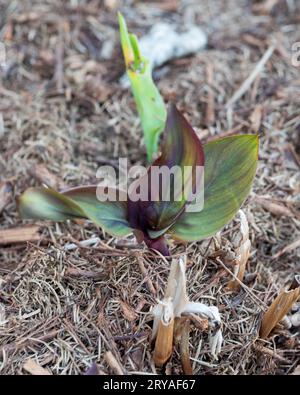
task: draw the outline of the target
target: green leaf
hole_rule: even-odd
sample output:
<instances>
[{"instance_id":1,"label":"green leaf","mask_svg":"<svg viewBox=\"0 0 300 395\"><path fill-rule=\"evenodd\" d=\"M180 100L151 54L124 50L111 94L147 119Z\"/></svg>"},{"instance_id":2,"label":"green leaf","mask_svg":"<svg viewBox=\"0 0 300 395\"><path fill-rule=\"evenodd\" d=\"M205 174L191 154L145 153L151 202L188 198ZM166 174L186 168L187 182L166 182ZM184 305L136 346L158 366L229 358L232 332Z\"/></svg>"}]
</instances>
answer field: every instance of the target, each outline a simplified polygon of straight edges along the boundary
<instances>
[{"instance_id":1,"label":"green leaf","mask_svg":"<svg viewBox=\"0 0 300 395\"><path fill-rule=\"evenodd\" d=\"M57 221L62 221L67 219L82 218L88 218L109 233L115 236L120 237L130 234L132 230L127 220L127 205L126 201L98 201L96 192L102 193L104 189L96 186L90 186L88 187L81 187L70 189L61 193L49 188L30 188L21 195L19 199L19 209L21 217L35 219L45 219Z\"/></svg>"},{"instance_id":2,"label":"green leaf","mask_svg":"<svg viewBox=\"0 0 300 395\"><path fill-rule=\"evenodd\" d=\"M144 139L147 151L147 155L149 162L158 149L158 140L160 135L164 128L167 114L164 102L158 90L154 84L152 77L152 72L150 62L141 56L136 36L132 34L128 34L126 23L122 15L119 13L119 20L121 44L125 61L128 76L131 84L131 88L133 93L144 133Z\"/></svg>"},{"instance_id":3,"label":"green leaf","mask_svg":"<svg viewBox=\"0 0 300 395\"><path fill-rule=\"evenodd\" d=\"M204 207L202 211L190 213L184 212L173 227L170 229L170 233L181 240L190 241L200 240L213 235L220 230L228 223L232 220L249 193L251 188L256 171L258 155L258 135L238 135L236 136L222 138L204 145L205 161L205 168L204 183L205 187L204 198Z\"/></svg>"},{"instance_id":4,"label":"green leaf","mask_svg":"<svg viewBox=\"0 0 300 395\"><path fill-rule=\"evenodd\" d=\"M29 188L18 198L19 211L22 218L31 219L50 219L56 221L61 221L74 218L86 218L85 214L76 203L72 201L63 195L50 188Z\"/></svg>"}]
</instances>

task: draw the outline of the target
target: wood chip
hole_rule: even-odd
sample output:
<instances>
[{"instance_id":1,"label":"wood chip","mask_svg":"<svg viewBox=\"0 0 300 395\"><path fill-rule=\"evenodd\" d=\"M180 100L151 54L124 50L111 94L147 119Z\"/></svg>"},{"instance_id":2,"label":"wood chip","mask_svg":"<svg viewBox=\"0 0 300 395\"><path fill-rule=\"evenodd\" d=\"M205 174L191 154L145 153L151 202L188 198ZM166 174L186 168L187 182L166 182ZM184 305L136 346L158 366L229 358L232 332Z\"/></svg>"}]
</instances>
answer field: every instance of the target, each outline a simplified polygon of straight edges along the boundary
<instances>
[{"instance_id":1,"label":"wood chip","mask_svg":"<svg viewBox=\"0 0 300 395\"><path fill-rule=\"evenodd\" d=\"M34 165L28 169L29 174L33 177L40 183L47 185L49 187L56 189L62 189L67 186L55 175L48 170L44 165L40 164L36 164Z\"/></svg>"},{"instance_id":2,"label":"wood chip","mask_svg":"<svg viewBox=\"0 0 300 395\"><path fill-rule=\"evenodd\" d=\"M37 241L41 239L41 236L39 232L40 227L35 225L29 225L31 226L15 227L16 228L2 229L0 231L0 245L2 245L14 243L20 243L30 241Z\"/></svg>"},{"instance_id":3,"label":"wood chip","mask_svg":"<svg viewBox=\"0 0 300 395\"><path fill-rule=\"evenodd\" d=\"M23 366L23 369L29 373L33 375L52 375L52 373L51 373L46 369L37 364L33 359L28 359Z\"/></svg>"},{"instance_id":4,"label":"wood chip","mask_svg":"<svg viewBox=\"0 0 300 395\"><path fill-rule=\"evenodd\" d=\"M127 321L131 322L136 320L137 316L135 312L132 307L131 307L125 302L121 300L120 299L120 304L122 311L122 313L124 317Z\"/></svg>"},{"instance_id":5,"label":"wood chip","mask_svg":"<svg viewBox=\"0 0 300 395\"><path fill-rule=\"evenodd\" d=\"M64 276L75 277L73 278L91 279L95 280L103 278L103 273L101 272L98 273L93 271L83 270L78 268L74 268L70 267L71 268L67 268L64 274Z\"/></svg>"},{"instance_id":6,"label":"wood chip","mask_svg":"<svg viewBox=\"0 0 300 395\"><path fill-rule=\"evenodd\" d=\"M281 216L294 217L294 213L288 208L282 204L278 202L276 202L272 199L269 199L258 196L255 197L255 202L260 204L264 209L268 211L272 214L277 216Z\"/></svg>"},{"instance_id":7,"label":"wood chip","mask_svg":"<svg viewBox=\"0 0 300 395\"><path fill-rule=\"evenodd\" d=\"M104 356L104 358L107 363L116 375L124 375L124 372L122 367L119 363L114 356L111 351L107 351Z\"/></svg>"},{"instance_id":8,"label":"wood chip","mask_svg":"<svg viewBox=\"0 0 300 395\"><path fill-rule=\"evenodd\" d=\"M263 110L261 105L256 105L255 108L250 117L250 119L253 131L257 133L259 130L261 125Z\"/></svg>"},{"instance_id":9,"label":"wood chip","mask_svg":"<svg viewBox=\"0 0 300 395\"><path fill-rule=\"evenodd\" d=\"M158 8L163 11L172 12L178 11L177 10L178 8L180 3L179 0L167 0L161 1L157 0L159 1L152 2L152 5L157 8Z\"/></svg>"}]
</instances>

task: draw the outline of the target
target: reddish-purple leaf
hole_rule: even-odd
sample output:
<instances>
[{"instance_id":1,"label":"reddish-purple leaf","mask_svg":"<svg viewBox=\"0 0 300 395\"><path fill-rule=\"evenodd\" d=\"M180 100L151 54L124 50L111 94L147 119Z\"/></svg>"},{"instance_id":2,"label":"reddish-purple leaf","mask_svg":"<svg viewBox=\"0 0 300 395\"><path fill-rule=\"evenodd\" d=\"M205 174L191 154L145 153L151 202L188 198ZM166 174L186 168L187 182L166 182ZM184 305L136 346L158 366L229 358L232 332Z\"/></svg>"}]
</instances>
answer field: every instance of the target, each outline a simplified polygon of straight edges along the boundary
<instances>
[{"instance_id":1,"label":"reddish-purple leaf","mask_svg":"<svg viewBox=\"0 0 300 395\"><path fill-rule=\"evenodd\" d=\"M159 251L165 251L161 236L174 224L176 220L183 212L193 193L194 194L199 186L201 174L196 172L197 167L203 170L204 162L204 153L200 141L192 127L173 104L169 111L162 144L161 154L149 168L147 174L135 181L129 194L128 207L128 219L132 227L143 232L145 242L153 248L154 244L154 240L158 242L154 246L159 246ZM142 196L140 200L134 201L141 190L148 191ZM169 177L172 172L173 176ZM161 171L163 175L159 175Z\"/></svg>"}]
</instances>

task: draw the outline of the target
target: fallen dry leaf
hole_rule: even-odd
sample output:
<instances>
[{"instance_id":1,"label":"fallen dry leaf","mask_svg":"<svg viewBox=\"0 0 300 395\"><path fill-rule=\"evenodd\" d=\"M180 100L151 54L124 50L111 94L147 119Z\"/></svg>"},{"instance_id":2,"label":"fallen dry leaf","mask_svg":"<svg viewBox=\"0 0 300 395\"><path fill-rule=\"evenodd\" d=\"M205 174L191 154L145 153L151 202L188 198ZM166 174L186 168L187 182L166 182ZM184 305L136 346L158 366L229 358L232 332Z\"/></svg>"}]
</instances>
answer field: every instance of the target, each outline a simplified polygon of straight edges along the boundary
<instances>
[{"instance_id":1,"label":"fallen dry leaf","mask_svg":"<svg viewBox=\"0 0 300 395\"><path fill-rule=\"evenodd\" d=\"M250 117L250 121L252 126L253 131L257 133L259 131L261 124L263 112L263 109L261 105L256 105L256 106L252 113Z\"/></svg>"},{"instance_id":2,"label":"fallen dry leaf","mask_svg":"<svg viewBox=\"0 0 300 395\"><path fill-rule=\"evenodd\" d=\"M46 369L45 369L38 364L32 359L27 359L23 366L23 368L24 370L33 375L53 375Z\"/></svg>"},{"instance_id":3,"label":"fallen dry leaf","mask_svg":"<svg viewBox=\"0 0 300 395\"><path fill-rule=\"evenodd\" d=\"M295 302L296 302L300 295L300 275L296 275L293 283L289 289L285 289L280 292L273 302L264 315L262 320L259 334L261 338L266 338L276 326L286 315L290 310Z\"/></svg>"}]
</instances>

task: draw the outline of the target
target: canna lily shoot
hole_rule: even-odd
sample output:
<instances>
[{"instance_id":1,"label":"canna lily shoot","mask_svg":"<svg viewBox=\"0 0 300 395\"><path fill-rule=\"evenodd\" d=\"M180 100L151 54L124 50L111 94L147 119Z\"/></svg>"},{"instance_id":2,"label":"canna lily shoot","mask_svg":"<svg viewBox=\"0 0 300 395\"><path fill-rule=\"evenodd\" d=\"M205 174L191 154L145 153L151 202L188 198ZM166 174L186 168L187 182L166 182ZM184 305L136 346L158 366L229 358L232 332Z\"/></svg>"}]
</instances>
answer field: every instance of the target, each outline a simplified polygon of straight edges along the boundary
<instances>
[{"instance_id":1,"label":"canna lily shoot","mask_svg":"<svg viewBox=\"0 0 300 395\"><path fill-rule=\"evenodd\" d=\"M143 57L140 51L137 36L128 32L125 20L121 14L118 14L120 33L120 38L127 74L130 81L132 91L141 122L144 135L144 141L146 146L148 161L150 162L158 150L158 143L159 137L164 130L167 114L163 99L153 81L152 76L152 71L150 61Z\"/></svg>"},{"instance_id":2,"label":"canna lily shoot","mask_svg":"<svg viewBox=\"0 0 300 395\"><path fill-rule=\"evenodd\" d=\"M123 237L133 232L139 242L144 241L148 247L158 251L165 256L170 255L165 235L184 241L196 241L212 236L232 220L250 191L256 170L258 151L258 135L237 135L218 139L202 145L195 132L183 115L172 105L169 110L161 144L160 155L148 169L147 173L132 183L125 199L120 197L124 192L116 191L119 199L102 201L97 198L99 191L98 185L77 187L60 192L44 187L27 189L19 198L19 211L23 218L63 221L68 219L87 218L113 236ZM155 169L171 168L175 166L181 170L191 168L190 181L182 199L175 199L174 182L169 185L171 199L167 200L161 196L161 184L156 191L149 180ZM199 185L203 185L204 205L201 211L191 212L188 209ZM133 198L139 188L148 184L148 194L145 200ZM195 171L197 167L204 168L203 184ZM187 186L182 181L181 192ZM107 187L103 187L103 191L107 192Z\"/></svg>"}]
</instances>

